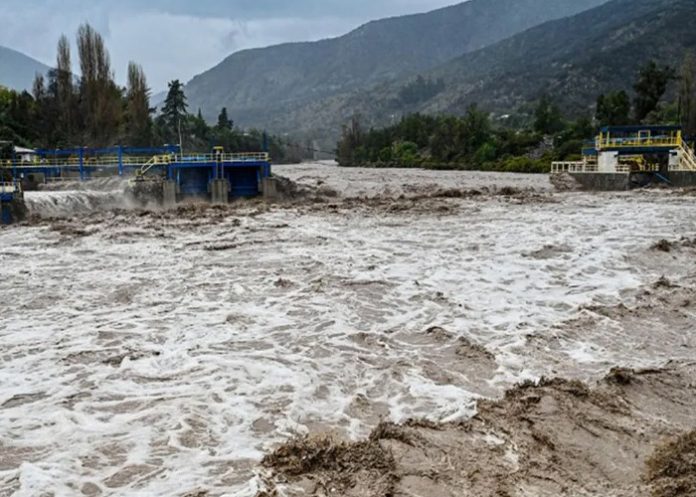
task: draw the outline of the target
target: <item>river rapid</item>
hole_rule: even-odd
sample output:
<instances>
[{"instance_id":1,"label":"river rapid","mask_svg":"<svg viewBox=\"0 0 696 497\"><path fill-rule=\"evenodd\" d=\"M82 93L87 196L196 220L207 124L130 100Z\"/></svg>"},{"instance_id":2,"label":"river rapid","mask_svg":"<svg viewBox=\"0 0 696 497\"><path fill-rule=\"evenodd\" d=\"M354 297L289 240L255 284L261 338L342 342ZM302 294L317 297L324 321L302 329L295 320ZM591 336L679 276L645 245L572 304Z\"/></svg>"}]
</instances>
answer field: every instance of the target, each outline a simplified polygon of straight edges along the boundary
<instances>
[{"instance_id":1,"label":"river rapid","mask_svg":"<svg viewBox=\"0 0 696 497\"><path fill-rule=\"evenodd\" d=\"M354 439L366 436L382 418L398 422L414 417L446 422L472 416L478 399L499 397L506 388L526 379L559 375L586 380L603 376L612 366L651 367L694 354L669 333L669 323L655 323L652 337L638 336L631 345L595 334L566 336L549 347L530 346L530 337L551 338L565 322L586 315L593 306L631 302L639 288L681 268L642 264L654 243L696 233L692 196L661 191L624 193L553 193L546 177L458 172L341 169L325 164L277 167L274 171L319 196L269 205L254 200L223 207L186 206L170 211L143 211L125 202L120 184L100 189L26 193L32 220L0 231L0 496L254 496L262 484L257 462L273 447L295 435L329 432ZM627 332L603 316L610 334Z\"/></svg>"}]
</instances>

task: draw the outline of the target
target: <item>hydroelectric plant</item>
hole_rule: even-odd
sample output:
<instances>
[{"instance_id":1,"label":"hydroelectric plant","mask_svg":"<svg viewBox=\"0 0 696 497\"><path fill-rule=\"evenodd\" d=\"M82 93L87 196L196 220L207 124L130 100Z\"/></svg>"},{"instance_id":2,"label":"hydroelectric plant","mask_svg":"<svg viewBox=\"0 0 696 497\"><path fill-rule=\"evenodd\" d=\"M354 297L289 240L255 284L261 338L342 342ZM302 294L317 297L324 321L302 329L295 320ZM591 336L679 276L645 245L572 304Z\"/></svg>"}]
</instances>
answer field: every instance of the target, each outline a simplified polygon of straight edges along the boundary
<instances>
[{"instance_id":1,"label":"hydroelectric plant","mask_svg":"<svg viewBox=\"0 0 696 497\"><path fill-rule=\"evenodd\" d=\"M635 125L631 126L609 126L601 129L598 136L582 150L582 159L578 161L554 162L552 166L552 175L568 173L585 188L599 190L623 190L655 184L663 184L680 187L692 186L696 185L696 155L688 140L684 135L680 126L660 125Z\"/></svg>"},{"instance_id":2,"label":"hydroelectric plant","mask_svg":"<svg viewBox=\"0 0 696 497\"><path fill-rule=\"evenodd\" d=\"M7 180L2 185L2 224L8 224L21 218L21 205L24 191L38 188L42 184L71 181L89 181L96 178L119 177L129 178L130 192L136 199L145 203L154 202L170 206L187 199L200 199L223 205L236 198L247 198L263 195L268 198L274 197L276 193L275 183L271 177L271 162L268 152L236 153L227 153L220 147L215 147L211 153L183 153L178 145L153 148L118 147L99 149L81 148L62 150L38 150L3 162L1 168L2 178Z\"/></svg>"}]
</instances>

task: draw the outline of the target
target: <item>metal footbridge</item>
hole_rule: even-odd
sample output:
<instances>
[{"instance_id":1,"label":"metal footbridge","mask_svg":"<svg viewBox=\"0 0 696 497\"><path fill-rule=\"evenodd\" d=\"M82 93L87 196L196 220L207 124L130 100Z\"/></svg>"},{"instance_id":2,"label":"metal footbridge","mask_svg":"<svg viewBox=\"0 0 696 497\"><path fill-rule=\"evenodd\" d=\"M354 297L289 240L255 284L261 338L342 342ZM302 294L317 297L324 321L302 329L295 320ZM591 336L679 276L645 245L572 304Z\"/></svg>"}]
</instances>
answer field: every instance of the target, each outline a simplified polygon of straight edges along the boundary
<instances>
[{"instance_id":1,"label":"metal footbridge","mask_svg":"<svg viewBox=\"0 0 696 497\"><path fill-rule=\"evenodd\" d=\"M16 179L25 179L30 178L47 182L65 180L89 180L96 172L103 176L114 175L122 176L134 173L141 168L156 155L177 155L180 150L178 146L170 146L151 148L120 147L94 149L90 148L82 148L47 150L37 150L29 154L21 154L10 160L1 161L0 165L6 177L10 175Z\"/></svg>"}]
</instances>

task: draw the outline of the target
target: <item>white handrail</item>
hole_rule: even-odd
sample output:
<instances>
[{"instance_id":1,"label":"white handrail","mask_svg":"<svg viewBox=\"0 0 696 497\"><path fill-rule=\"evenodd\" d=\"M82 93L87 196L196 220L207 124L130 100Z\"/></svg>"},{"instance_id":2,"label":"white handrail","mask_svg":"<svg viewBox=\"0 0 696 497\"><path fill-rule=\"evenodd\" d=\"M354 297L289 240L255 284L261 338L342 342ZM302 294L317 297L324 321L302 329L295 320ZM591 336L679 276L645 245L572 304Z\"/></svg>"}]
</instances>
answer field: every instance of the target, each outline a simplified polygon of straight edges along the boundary
<instances>
[{"instance_id":1,"label":"white handrail","mask_svg":"<svg viewBox=\"0 0 696 497\"><path fill-rule=\"evenodd\" d=\"M585 161L558 161L552 163L551 174L574 173L583 173L598 172L598 166L596 163L592 163Z\"/></svg>"}]
</instances>

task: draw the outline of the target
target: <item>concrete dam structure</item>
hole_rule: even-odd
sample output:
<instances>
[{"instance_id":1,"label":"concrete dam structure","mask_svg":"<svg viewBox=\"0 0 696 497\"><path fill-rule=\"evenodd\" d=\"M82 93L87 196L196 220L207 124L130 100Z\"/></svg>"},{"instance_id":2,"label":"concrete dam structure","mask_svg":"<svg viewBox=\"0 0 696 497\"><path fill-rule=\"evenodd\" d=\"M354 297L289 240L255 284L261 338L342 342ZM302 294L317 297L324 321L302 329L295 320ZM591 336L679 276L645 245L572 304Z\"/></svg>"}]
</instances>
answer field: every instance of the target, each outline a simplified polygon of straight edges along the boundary
<instances>
[{"instance_id":1,"label":"concrete dam structure","mask_svg":"<svg viewBox=\"0 0 696 497\"><path fill-rule=\"evenodd\" d=\"M93 179L118 176L130 179L130 192L136 199L145 203L155 202L167 206L189 199L198 199L218 204L224 204L236 198L249 198L261 195L271 198L276 195L275 183L271 175L271 162L268 152L227 153L220 147L215 147L211 153L182 153L178 145L154 148L141 148L119 147L100 149L38 150L30 155L3 162L1 166L3 177L12 179L2 184L2 224L9 224L21 219L23 191L37 188L42 184L70 181L89 181Z\"/></svg>"}]
</instances>

